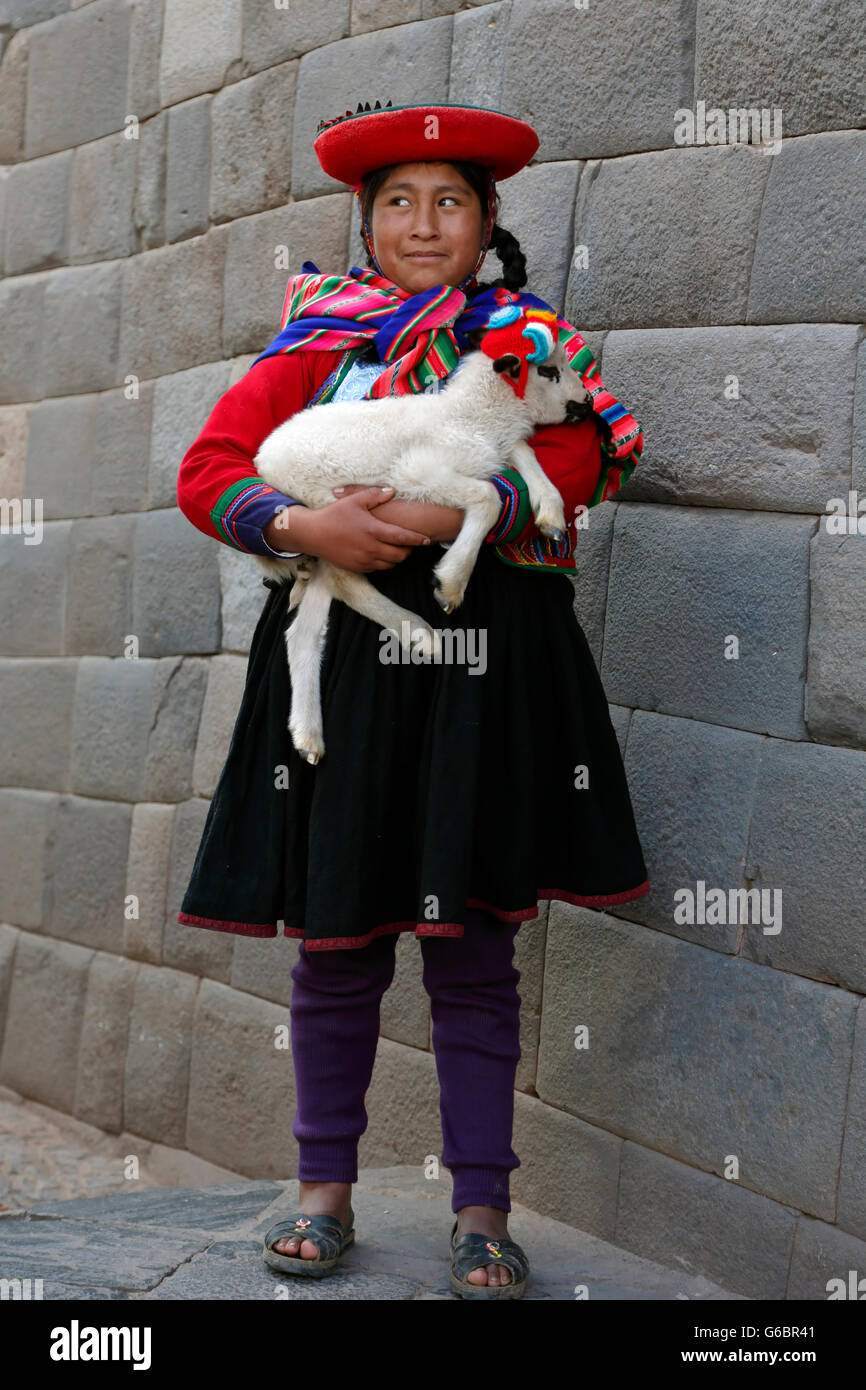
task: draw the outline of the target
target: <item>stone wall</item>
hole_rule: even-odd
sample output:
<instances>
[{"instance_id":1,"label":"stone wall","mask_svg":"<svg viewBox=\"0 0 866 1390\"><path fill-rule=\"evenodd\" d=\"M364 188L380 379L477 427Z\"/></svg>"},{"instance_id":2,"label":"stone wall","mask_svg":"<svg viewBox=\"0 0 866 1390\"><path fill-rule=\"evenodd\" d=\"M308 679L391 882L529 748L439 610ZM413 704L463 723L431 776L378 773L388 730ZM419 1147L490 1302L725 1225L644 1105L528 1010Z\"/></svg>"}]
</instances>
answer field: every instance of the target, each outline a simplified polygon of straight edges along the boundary
<instances>
[{"instance_id":1,"label":"stone wall","mask_svg":"<svg viewBox=\"0 0 866 1390\"><path fill-rule=\"evenodd\" d=\"M176 508L177 465L214 404L276 332L287 272L274 266L275 246L332 270L364 262L351 197L318 169L310 146L317 122L365 100L463 100L530 118L543 139L535 165L502 186L502 219L528 252L531 286L587 334L609 385L646 428L645 458L617 499L592 511L574 597L611 701L653 887L649 897L609 914L554 903L518 933L524 1035L516 1104L514 1198L646 1256L706 1275L752 1298L825 1297L826 1280L866 1266L866 535L827 530L828 500L866 492L862 328L866 308L863 43L843 1L732 6L711 0L571 4L556 0L468 5L449 0L91 0L0 0L0 498L44 498L43 543L0 534L0 955L1 1083L113 1132L129 1131L260 1179L294 1174L293 1074L272 1030L286 1020L294 942L239 939L179 927L175 918L239 704L250 638L265 595L254 561L196 532ZM417 941L403 936L384 1020L361 1163L419 1162L441 1150L437 1085ZM782 111L781 146L677 144L676 113L701 103ZM675 893L708 888L783 890L784 926L677 921ZM139 636L140 659L125 659L126 635Z\"/></svg>"}]
</instances>

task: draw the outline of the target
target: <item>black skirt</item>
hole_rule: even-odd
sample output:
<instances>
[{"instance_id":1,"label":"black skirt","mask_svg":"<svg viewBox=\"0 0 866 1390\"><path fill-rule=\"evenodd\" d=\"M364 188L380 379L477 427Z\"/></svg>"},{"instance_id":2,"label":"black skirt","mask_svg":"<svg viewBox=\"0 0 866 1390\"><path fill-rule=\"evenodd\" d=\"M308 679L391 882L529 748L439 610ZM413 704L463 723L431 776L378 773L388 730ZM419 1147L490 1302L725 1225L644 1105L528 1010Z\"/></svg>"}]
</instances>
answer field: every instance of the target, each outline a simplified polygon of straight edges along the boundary
<instances>
[{"instance_id":1,"label":"black skirt","mask_svg":"<svg viewBox=\"0 0 866 1390\"><path fill-rule=\"evenodd\" d=\"M412 931L417 936L462 937L466 910L479 907L505 923L533 919L545 898L598 907L642 897L650 888L618 744L598 670L573 608L574 590L567 575L507 566L484 544L459 609L446 616L434 600L432 569L444 552L435 544L415 548L405 561L366 576L378 589L437 629L459 629L451 660L439 662L383 661L380 628L339 601L332 604L322 660L322 701L325 754L316 766L300 758L289 736L290 685L284 633L298 611L287 612L291 584L272 582L251 644L245 688L224 768L215 791L178 920L182 924L246 935L302 937L310 949L361 948L382 933Z\"/></svg>"}]
</instances>

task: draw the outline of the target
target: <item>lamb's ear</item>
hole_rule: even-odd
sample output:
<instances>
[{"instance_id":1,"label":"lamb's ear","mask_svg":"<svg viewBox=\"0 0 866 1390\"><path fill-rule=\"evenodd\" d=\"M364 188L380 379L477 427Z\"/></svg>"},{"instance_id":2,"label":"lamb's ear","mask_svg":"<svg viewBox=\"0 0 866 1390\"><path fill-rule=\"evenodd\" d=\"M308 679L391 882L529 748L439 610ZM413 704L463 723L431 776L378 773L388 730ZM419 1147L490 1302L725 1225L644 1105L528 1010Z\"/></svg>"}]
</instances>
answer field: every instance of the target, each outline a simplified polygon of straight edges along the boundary
<instances>
[{"instance_id":1,"label":"lamb's ear","mask_svg":"<svg viewBox=\"0 0 866 1390\"><path fill-rule=\"evenodd\" d=\"M520 360L516 354L506 354L494 360L493 365L494 371L500 373L505 372L514 380L518 379L520 371Z\"/></svg>"},{"instance_id":2,"label":"lamb's ear","mask_svg":"<svg viewBox=\"0 0 866 1390\"><path fill-rule=\"evenodd\" d=\"M486 329L476 326L471 329L467 334L467 339L475 350L480 349L481 343L485 334Z\"/></svg>"}]
</instances>

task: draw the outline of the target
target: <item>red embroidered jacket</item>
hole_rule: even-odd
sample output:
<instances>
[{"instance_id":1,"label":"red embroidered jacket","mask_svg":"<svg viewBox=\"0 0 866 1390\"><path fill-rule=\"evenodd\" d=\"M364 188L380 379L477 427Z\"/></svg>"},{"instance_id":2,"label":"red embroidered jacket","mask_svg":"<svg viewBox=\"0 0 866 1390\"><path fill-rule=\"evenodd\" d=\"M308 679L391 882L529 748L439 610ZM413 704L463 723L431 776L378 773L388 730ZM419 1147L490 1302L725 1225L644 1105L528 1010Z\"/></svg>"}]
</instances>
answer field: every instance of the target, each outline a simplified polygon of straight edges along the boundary
<instances>
[{"instance_id":1,"label":"red embroidered jacket","mask_svg":"<svg viewBox=\"0 0 866 1390\"><path fill-rule=\"evenodd\" d=\"M181 461L177 485L178 508L198 530L238 550L263 555L291 554L271 549L261 533L280 508L298 503L263 482L252 463L261 443L277 426L304 407L341 360L342 350L330 351L305 351L261 360L217 401L204 427ZM588 504L602 471L599 429L593 416L581 422L541 427L528 439L544 471L563 496L567 524L573 522L577 507ZM507 467L493 477L504 503L499 519L485 541L510 548L499 556L512 564L515 544L532 540L540 535L532 516L526 484L516 470ZM571 555L550 555L535 566L574 573Z\"/></svg>"}]
</instances>

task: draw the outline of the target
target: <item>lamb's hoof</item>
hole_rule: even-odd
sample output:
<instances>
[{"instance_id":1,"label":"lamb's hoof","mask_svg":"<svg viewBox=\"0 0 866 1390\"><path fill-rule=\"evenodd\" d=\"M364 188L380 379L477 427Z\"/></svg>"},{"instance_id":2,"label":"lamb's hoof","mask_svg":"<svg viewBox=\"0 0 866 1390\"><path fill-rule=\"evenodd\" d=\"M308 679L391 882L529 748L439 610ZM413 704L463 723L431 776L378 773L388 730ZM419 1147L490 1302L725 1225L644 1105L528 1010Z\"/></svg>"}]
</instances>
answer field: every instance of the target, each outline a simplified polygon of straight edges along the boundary
<instances>
[{"instance_id":1,"label":"lamb's hoof","mask_svg":"<svg viewBox=\"0 0 866 1390\"><path fill-rule=\"evenodd\" d=\"M441 588L437 587L434 591L434 597L439 605L445 613L451 613L460 605L460 598L453 596L449 597Z\"/></svg>"},{"instance_id":2,"label":"lamb's hoof","mask_svg":"<svg viewBox=\"0 0 866 1390\"><path fill-rule=\"evenodd\" d=\"M566 539L566 533L560 528L552 526L539 526L541 533L558 543L564 543Z\"/></svg>"},{"instance_id":3,"label":"lamb's hoof","mask_svg":"<svg viewBox=\"0 0 866 1390\"><path fill-rule=\"evenodd\" d=\"M292 735L292 741L299 756L309 763L314 765L319 762L325 751L323 741L315 735L308 733Z\"/></svg>"}]
</instances>

